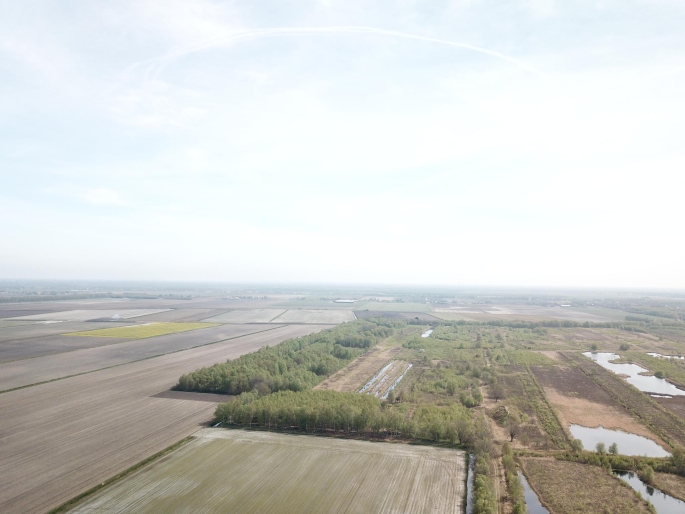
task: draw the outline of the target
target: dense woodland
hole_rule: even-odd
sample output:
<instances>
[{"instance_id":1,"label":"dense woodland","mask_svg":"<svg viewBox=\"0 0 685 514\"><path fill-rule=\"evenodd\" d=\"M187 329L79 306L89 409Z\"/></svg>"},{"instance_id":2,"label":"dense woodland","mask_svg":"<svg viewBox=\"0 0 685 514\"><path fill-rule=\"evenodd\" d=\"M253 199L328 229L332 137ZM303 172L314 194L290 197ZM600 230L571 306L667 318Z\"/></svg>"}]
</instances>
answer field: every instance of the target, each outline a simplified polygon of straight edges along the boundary
<instances>
[{"instance_id":1,"label":"dense woodland","mask_svg":"<svg viewBox=\"0 0 685 514\"><path fill-rule=\"evenodd\" d=\"M392 335L397 327L404 326L404 322L392 320L367 320L346 324L314 334L286 341L274 347L265 347L253 353L244 355L234 360L197 370L181 377L176 390L218 393L233 395L254 391L262 395L282 390L301 391L309 389L340 369L380 341Z\"/></svg>"}]
</instances>

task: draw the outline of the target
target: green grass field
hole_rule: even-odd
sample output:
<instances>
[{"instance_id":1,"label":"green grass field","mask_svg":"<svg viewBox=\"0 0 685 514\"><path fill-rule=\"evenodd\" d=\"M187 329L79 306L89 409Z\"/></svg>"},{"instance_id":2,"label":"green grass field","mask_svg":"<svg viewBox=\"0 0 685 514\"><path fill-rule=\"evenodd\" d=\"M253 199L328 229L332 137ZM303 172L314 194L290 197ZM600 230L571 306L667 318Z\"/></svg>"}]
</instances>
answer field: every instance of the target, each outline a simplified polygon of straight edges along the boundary
<instances>
[{"instance_id":1,"label":"green grass field","mask_svg":"<svg viewBox=\"0 0 685 514\"><path fill-rule=\"evenodd\" d=\"M195 330L210 327L218 325L214 323L152 323L150 324L127 326L77 332L63 334L69 336L77 336L100 337L119 338L140 339L170 334Z\"/></svg>"}]
</instances>

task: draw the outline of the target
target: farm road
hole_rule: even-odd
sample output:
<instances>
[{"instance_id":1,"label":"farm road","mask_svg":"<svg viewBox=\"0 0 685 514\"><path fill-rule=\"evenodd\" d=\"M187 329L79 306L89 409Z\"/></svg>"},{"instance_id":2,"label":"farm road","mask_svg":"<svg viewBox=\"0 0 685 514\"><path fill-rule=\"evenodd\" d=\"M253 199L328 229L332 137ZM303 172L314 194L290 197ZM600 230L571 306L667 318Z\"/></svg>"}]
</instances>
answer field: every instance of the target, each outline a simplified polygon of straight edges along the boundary
<instances>
[{"instance_id":1,"label":"farm road","mask_svg":"<svg viewBox=\"0 0 685 514\"><path fill-rule=\"evenodd\" d=\"M16 388L101 369L217 342L251 333L261 332L267 329L249 325L232 325L207 328L138 340L128 340L114 344L108 344L108 338L84 338L102 340L102 346L0 364L0 391ZM80 340L78 336L60 336L61 340L67 339Z\"/></svg>"},{"instance_id":2,"label":"farm road","mask_svg":"<svg viewBox=\"0 0 685 514\"><path fill-rule=\"evenodd\" d=\"M328 327L314 325L281 327L221 342L131 363L49 383L0 394L0 511L4 514L25 513L44 513L196 431L200 424L210 420L215 407L213 403L151 397L174 385L181 374L254 351L265 345L274 345L286 339L313 333Z\"/></svg>"}]
</instances>

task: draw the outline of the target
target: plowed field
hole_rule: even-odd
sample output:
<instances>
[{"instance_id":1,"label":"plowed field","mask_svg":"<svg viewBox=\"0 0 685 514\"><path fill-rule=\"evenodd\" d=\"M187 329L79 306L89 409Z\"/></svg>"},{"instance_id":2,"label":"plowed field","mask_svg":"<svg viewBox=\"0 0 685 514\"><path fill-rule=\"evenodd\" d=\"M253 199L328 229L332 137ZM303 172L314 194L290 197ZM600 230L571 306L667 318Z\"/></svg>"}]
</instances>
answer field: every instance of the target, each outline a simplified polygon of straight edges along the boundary
<instances>
[{"instance_id":1,"label":"plowed field","mask_svg":"<svg viewBox=\"0 0 685 514\"><path fill-rule=\"evenodd\" d=\"M71 511L75 513L110 512L130 513L191 512L198 514L233 512L261 514L267 512L292 513L461 513L465 483L465 455L460 451L423 446L382 443L223 429L204 429L196 440L176 451L167 459L151 465L102 491Z\"/></svg>"},{"instance_id":2,"label":"plowed field","mask_svg":"<svg viewBox=\"0 0 685 514\"><path fill-rule=\"evenodd\" d=\"M287 326L208 345L10 392L0 394L0 511L4 514L44 513L194 432L213 415L215 405L210 402L153 397L174 385L181 374L256 350L265 345L274 345L284 340L322 330L323 326ZM165 337L185 336L177 334L159 338L118 344L141 344ZM24 361L29 366L39 358Z\"/></svg>"}]
</instances>

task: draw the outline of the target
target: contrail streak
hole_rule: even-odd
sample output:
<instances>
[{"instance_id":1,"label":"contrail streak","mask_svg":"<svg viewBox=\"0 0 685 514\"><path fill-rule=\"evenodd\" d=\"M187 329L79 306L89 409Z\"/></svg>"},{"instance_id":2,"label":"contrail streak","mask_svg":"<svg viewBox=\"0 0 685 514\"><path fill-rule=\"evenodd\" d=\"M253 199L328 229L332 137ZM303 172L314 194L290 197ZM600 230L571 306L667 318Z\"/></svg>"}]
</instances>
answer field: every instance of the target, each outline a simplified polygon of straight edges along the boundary
<instances>
[{"instance_id":1,"label":"contrail streak","mask_svg":"<svg viewBox=\"0 0 685 514\"><path fill-rule=\"evenodd\" d=\"M161 57L138 63L132 67L137 67L142 64L150 64L146 72L146 79L149 74L156 76L172 61L190 54L221 46L236 40L253 38L298 35L335 34L371 34L412 40L448 46L472 51L502 60L539 77L549 84L556 86L555 80L549 75L524 61L515 58L503 53L470 44L400 32L369 27L345 26L341 27L307 28L281 28L248 30L236 32L217 38L207 40L191 46L171 52Z\"/></svg>"}]
</instances>

